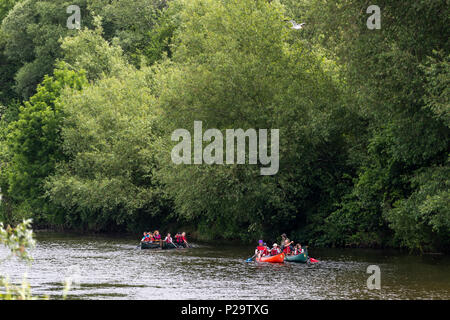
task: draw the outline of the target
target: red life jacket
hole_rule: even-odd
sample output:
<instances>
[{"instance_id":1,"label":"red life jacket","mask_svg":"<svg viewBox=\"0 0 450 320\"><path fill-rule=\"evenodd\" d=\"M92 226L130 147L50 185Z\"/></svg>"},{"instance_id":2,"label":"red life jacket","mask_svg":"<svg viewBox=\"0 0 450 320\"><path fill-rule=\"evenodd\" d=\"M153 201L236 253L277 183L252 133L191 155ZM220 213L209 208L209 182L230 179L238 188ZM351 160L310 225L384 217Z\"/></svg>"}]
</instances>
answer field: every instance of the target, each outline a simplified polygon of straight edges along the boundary
<instances>
[{"instance_id":1,"label":"red life jacket","mask_svg":"<svg viewBox=\"0 0 450 320\"><path fill-rule=\"evenodd\" d=\"M165 243L171 243L172 242L172 238L168 236L167 236L165 241L167 242Z\"/></svg>"},{"instance_id":2,"label":"red life jacket","mask_svg":"<svg viewBox=\"0 0 450 320\"><path fill-rule=\"evenodd\" d=\"M288 246L284 248L283 251L285 254L290 254L291 253L291 249L290 246Z\"/></svg>"},{"instance_id":3,"label":"red life jacket","mask_svg":"<svg viewBox=\"0 0 450 320\"><path fill-rule=\"evenodd\" d=\"M264 246L259 246L258 245L257 250L263 252L265 250Z\"/></svg>"},{"instance_id":4,"label":"red life jacket","mask_svg":"<svg viewBox=\"0 0 450 320\"><path fill-rule=\"evenodd\" d=\"M186 241L187 241L185 236L181 236L180 239L181 237L181 241L182 243Z\"/></svg>"},{"instance_id":5,"label":"red life jacket","mask_svg":"<svg viewBox=\"0 0 450 320\"><path fill-rule=\"evenodd\" d=\"M278 248L274 248L270 251L271 255L275 255L279 254Z\"/></svg>"}]
</instances>

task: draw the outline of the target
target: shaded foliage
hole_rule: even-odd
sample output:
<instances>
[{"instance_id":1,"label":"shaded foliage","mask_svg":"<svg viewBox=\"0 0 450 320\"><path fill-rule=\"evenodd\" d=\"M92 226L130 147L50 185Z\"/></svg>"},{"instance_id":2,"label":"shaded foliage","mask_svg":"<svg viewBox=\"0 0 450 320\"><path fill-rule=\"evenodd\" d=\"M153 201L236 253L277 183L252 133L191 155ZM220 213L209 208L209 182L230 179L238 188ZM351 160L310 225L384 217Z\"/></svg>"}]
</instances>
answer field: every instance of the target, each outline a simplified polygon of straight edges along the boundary
<instances>
[{"instance_id":1,"label":"shaded foliage","mask_svg":"<svg viewBox=\"0 0 450 320\"><path fill-rule=\"evenodd\" d=\"M201 238L250 239L264 237L273 238L286 231L296 240L322 246L385 246L404 247L414 250L448 250L449 215L448 211L449 147L449 9L447 1L377 2L381 9L381 30L367 29L366 0L223 0L140 0L82 1L83 29L76 31L65 29L65 1L1 1L0 80L0 183L3 199L0 211L3 219L18 220L30 213L38 222L88 230L136 230L144 226L174 222L193 225ZM174 165L170 159L172 130L183 128L193 132L194 120L202 121L204 129L280 129L280 168L275 176L260 176L260 165ZM300 30L290 29L290 19L307 24Z\"/></svg>"}]
</instances>

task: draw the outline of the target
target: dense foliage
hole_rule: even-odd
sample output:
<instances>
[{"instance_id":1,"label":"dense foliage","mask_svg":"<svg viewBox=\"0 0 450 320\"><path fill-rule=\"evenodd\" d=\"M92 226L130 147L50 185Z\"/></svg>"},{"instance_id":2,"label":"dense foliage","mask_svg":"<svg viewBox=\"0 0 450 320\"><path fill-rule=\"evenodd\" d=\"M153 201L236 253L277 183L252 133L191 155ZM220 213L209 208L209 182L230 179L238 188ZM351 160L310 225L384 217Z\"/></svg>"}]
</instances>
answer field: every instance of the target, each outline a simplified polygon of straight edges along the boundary
<instances>
[{"instance_id":1,"label":"dense foliage","mask_svg":"<svg viewBox=\"0 0 450 320\"><path fill-rule=\"evenodd\" d=\"M274 238L284 231L296 240L322 246L389 246L421 251L450 249L449 90L450 74L448 1L378 2L381 12L381 29L367 27L367 1L357 0L89 0L79 1L82 29L73 31L66 27L66 7L72 3L61 0L0 0L0 183L1 191L0 220L15 222L31 215L37 225L96 231L134 231L171 225L190 226L200 239L218 238L251 240L261 237ZM261 164L176 165L171 161L172 132L180 127L193 133L194 121L202 121L204 133L207 129L279 129L279 167L277 175L260 175ZM307 24L300 30L291 29L290 19ZM211 142L202 141L203 149Z\"/></svg>"}]
</instances>

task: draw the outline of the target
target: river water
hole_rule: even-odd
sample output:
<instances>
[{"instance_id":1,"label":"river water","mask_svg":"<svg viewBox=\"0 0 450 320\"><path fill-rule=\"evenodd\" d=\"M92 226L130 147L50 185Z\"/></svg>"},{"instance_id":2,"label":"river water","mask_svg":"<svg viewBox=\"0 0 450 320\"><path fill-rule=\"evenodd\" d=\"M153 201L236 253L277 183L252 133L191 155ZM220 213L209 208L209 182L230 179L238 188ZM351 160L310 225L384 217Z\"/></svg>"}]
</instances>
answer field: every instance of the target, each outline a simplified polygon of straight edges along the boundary
<instances>
[{"instance_id":1,"label":"river water","mask_svg":"<svg viewBox=\"0 0 450 320\"><path fill-rule=\"evenodd\" d=\"M73 284L67 299L253 299L450 299L450 257L443 255L412 256L395 251L352 249L309 249L309 256L319 259L319 263L310 265L291 263L277 264L245 262L252 254L254 247L248 246L210 244L194 244L192 249L156 251L137 249L137 241L129 238L116 238L101 236L80 236L49 233L37 233L37 246L31 252L34 259L31 266L14 258L0 263L0 275L8 276L11 282L20 283L25 272L34 295L44 295L54 299L61 299L64 280L71 276ZM372 275L366 272L369 265L377 265L380 269L381 290L367 288L367 279ZM0 259L5 257L6 249L0 246Z\"/></svg>"}]
</instances>

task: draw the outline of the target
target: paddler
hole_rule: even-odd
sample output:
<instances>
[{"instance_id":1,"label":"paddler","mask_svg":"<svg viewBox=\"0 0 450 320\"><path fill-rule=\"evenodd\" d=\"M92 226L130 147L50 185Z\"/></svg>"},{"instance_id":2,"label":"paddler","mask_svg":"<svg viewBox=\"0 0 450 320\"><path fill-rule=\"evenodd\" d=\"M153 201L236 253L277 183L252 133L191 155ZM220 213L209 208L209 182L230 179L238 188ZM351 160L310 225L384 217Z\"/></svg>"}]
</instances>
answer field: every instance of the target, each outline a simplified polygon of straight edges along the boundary
<instances>
[{"instance_id":1,"label":"paddler","mask_svg":"<svg viewBox=\"0 0 450 320\"><path fill-rule=\"evenodd\" d=\"M294 255L297 255L302 253L305 251L302 248L301 244L299 243L297 243L294 250Z\"/></svg>"},{"instance_id":2,"label":"paddler","mask_svg":"<svg viewBox=\"0 0 450 320\"><path fill-rule=\"evenodd\" d=\"M154 239L157 240L161 240L161 235L160 235L158 230L155 230L153 234Z\"/></svg>"},{"instance_id":3,"label":"paddler","mask_svg":"<svg viewBox=\"0 0 450 320\"><path fill-rule=\"evenodd\" d=\"M270 252L271 255L273 256L277 255L281 253L281 251L277 244L275 243L274 242L273 247Z\"/></svg>"},{"instance_id":4,"label":"paddler","mask_svg":"<svg viewBox=\"0 0 450 320\"><path fill-rule=\"evenodd\" d=\"M164 240L163 241L167 244L171 244L175 247L176 247L178 246L174 244L170 233L167 233L167 234Z\"/></svg>"},{"instance_id":5,"label":"paddler","mask_svg":"<svg viewBox=\"0 0 450 320\"><path fill-rule=\"evenodd\" d=\"M259 240L258 243L258 245L256 249L255 250L255 254L258 258L258 259L262 256L263 256L264 253L266 249L264 246L264 244L263 240Z\"/></svg>"},{"instance_id":6,"label":"paddler","mask_svg":"<svg viewBox=\"0 0 450 320\"><path fill-rule=\"evenodd\" d=\"M289 241L289 239L286 239L283 247L283 252L287 255L291 255L293 251L293 249L291 245L292 245L293 241Z\"/></svg>"},{"instance_id":7,"label":"paddler","mask_svg":"<svg viewBox=\"0 0 450 320\"><path fill-rule=\"evenodd\" d=\"M187 233L183 232L181 234L181 241L183 246L186 247L190 247L187 241L186 234Z\"/></svg>"},{"instance_id":8,"label":"paddler","mask_svg":"<svg viewBox=\"0 0 450 320\"><path fill-rule=\"evenodd\" d=\"M262 256L268 256L270 255L268 247L266 242L265 244L264 242L263 247L264 245L264 250Z\"/></svg>"}]
</instances>

